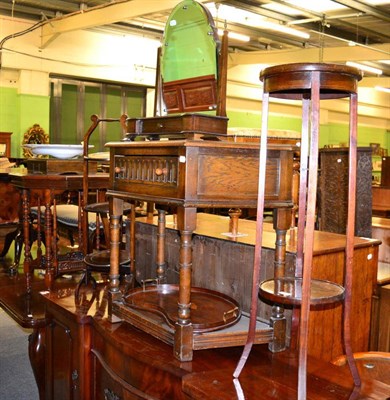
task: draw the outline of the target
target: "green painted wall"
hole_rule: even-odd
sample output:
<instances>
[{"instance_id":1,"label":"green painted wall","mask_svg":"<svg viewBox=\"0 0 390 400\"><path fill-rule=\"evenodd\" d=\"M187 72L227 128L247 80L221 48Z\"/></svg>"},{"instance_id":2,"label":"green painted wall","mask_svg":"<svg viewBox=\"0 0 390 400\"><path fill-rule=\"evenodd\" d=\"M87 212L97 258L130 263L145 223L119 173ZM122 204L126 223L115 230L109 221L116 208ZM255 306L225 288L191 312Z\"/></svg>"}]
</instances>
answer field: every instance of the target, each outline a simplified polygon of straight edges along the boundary
<instances>
[{"instance_id":1,"label":"green painted wall","mask_svg":"<svg viewBox=\"0 0 390 400\"><path fill-rule=\"evenodd\" d=\"M12 141L11 154L12 157L22 157L22 151L21 144L23 140L23 136L26 131L36 123L39 124L48 134L49 120L49 96L41 96L21 94L17 94L17 89L11 88L0 87L0 131L13 132L11 137Z\"/></svg>"},{"instance_id":2,"label":"green painted wall","mask_svg":"<svg viewBox=\"0 0 390 400\"><path fill-rule=\"evenodd\" d=\"M15 88L0 87L0 131L5 132L11 132L13 133L11 137L12 143L11 150L12 152L12 156L16 156L17 145L17 141L14 140L14 138L20 131L20 122L19 117L20 113L19 108L19 102L18 98L17 89Z\"/></svg>"},{"instance_id":3,"label":"green painted wall","mask_svg":"<svg viewBox=\"0 0 390 400\"><path fill-rule=\"evenodd\" d=\"M42 96L19 94L15 88L0 87L0 131L13 132L12 139L12 157L22 157L21 145L23 139L23 135L33 124L38 123L49 136L50 96ZM389 151L390 133L383 129L358 126L358 146L368 146L372 143L378 143ZM341 124L321 125L320 134L320 147L329 144L339 144L347 141L348 129L347 125ZM242 127L259 128L261 124L261 114L249 112L228 111L229 127ZM269 120L269 129L276 129L300 131L301 127L301 118L296 118L270 115ZM88 111L86 115L94 114L100 105L95 93L90 92L88 96ZM129 99L130 109L134 109L134 102L139 106L140 100L137 95L133 98ZM73 126L71 119L74 112L64 113L68 126ZM109 102L109 108L118 106L117 99L111 99L113 103ZM115 136L114 132L109 132L108 137ZM86 127L91 123L88 119ZM110 93L115 98L116 93ZM68 95L75 96L74 92ZM118 131L116 127L112 128Z\"/></svg>"},{"instance_id":4,"label":"green painted wall","mask_svg":"<svg viewBox=\"0 0 390 400\"><path fill-rule=\"evenodd\" d=\"M348 142L348 125L344 124L328 124L320 126L320 136L319 141L320 147L330 144L337 145ZM361 126L358 126L358 146L363 147L368 146L372 143L379 143L381 147L389 149L389 139L390 135L388 131L384 129L373 128ZM229 127L236 127L261 128L261 115L249 112L228 111L229 123ZM270 129L275 129L301 131L301 118L296 118L270 115L268 124Z\"/></svg>"},{"instance_id":5,"label":"green painted wall","mask_svg":"<svg viewBox=\"0 0 390 400\"><path fill-rule=\"evenodd\" d=\"M50 136L49 127L50 105L50 96L43 96L20 94L22 95L18 95L20 107L20 130L19 135L16 135L13 139L12 145L13 149L12 153L17 157L22 157L22 148L14 149L23 142L24 133L35 124L39 124L42 129ZM16 149L16 155L14 152Z\"/></svg>"}]
</instances>

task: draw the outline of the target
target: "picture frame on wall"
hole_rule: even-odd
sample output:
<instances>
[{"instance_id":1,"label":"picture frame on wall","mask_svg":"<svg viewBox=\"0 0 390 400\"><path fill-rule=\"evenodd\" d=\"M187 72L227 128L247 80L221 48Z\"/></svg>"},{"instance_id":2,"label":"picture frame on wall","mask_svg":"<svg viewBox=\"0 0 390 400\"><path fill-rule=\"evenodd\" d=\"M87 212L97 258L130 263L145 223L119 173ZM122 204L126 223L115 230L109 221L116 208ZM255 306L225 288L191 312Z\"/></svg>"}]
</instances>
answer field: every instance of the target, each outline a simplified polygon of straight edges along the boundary
<instances>
[{"instance_id":1,"label":"picture frame on wall","mask_svg":"<svg viewBox=\"0 0 390 400\"><path fill-rule=\"evenodd\" d=\"M372 155L381 155L381 148L379 143L370 143L370 147L372 148Z\"/></svg>"}]
</instances>

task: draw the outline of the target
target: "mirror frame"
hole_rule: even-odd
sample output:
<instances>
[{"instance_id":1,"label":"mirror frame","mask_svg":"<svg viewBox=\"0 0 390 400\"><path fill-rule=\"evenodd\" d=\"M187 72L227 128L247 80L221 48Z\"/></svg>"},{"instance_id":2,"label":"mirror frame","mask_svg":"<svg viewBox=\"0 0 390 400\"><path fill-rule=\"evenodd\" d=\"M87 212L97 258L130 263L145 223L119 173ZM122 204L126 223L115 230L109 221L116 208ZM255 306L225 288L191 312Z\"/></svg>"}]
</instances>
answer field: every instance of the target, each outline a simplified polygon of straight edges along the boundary
<instances>
[{"instance_id":1,"label":"mirror frame","mask_svg":"<svg viewBox=\"0 0 390 400\"><path fill-rule=\"evenodd\" d=\"M164 33L163 46L158 55L156 107L156 115L164 115L176 113L207 112L211 111L220 116L226 116L225 105L221 109L220 105L226 103L226 77L224 80L222 75L227 72L222 70L222 63L226 70L227 62L223 62L223 58L227 58L227 44L226 47L226 54L222 55L222 50L225 44L219 40L217 30L212 16L208 9L202 4L194 0L184 0L175 7L169 16ZM215 47L215 73L201 76L192 77L165 82L163 76L165 50L170 44L169 42L171 25L176 27L176 15L184 9L188 9L188 7L196 7L197 17L202 16L208 28L207 35L213 38L213 43ZM225 84L221 84L221 79Z\"/></svg>"}]
</instances>

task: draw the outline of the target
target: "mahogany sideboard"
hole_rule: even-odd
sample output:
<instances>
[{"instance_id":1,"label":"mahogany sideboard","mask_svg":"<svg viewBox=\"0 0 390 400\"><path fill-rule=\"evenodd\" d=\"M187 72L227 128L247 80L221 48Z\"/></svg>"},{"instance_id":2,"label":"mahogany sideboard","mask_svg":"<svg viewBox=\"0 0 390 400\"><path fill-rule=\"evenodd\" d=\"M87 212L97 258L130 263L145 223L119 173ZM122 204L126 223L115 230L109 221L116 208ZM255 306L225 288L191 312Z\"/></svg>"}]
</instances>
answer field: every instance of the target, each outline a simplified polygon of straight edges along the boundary
<instances>
[{"instance_id":1,"label":"mahogany sideboard","mask_svg":"<svg viewBox=\"0 0 390 400\"><path fill-rule=\"evenodd\" d=\"M236 391L232 375L242 350L240 347L202 350L195 352L192 362L181 362L174 357L170 346L125 322L112 325L107 319L107 290L100 284L94 293L88 292L76 301L72 288L43 293L47 322L45 334L45 344L41 349L44 355L46 372L39 371L45 375L44 400L88 399L101 400L111 399L152 400L161 399L170 400L201 399L220 400L245 399L249 400L266 399L280 400L297 399L296 380L297 356L293 351L271 353L264 344L254 346L247 365L240 378L241 387ZM372 380L363 383L361 389L354 389L352 378L348 370L309 356L308 365L308 399L317 400L334 399L347 400L354 393L354 399L385 399L390 389L388 385Z\"/></svg>"},{"instance_id":2,"label":"mahogany sideboard","mask_svg":"<svg viewBox=\"0 0 390 400\"><path fill-rule=\"evenodd\" d=\"M96 292L84 285L79 298L73 294L79 279L55 279L53 291L45 291L44 280L34 276L32 293L28 296L24 274L10 279L10 285L1 288L0 304L20 325L34 329L29 345L30 358L42 400L95 399L115 398L130 399L202 399L194 388L203 376L205 380L211 373L229 380L241 352L241 347L196 351L192 362L181 362L172 355L172 347L124 322L111 325L107 318L108 290L101 281ZM239 221L240 237L230 238L224 235L229 218L200 213L193 241L194 250L197 254L194 281L206 286L210 276L214 276L220 290L226 289L241 299L245 298L246 283L250 262L253 255L254 221ZM347 399L352 389L352 381L348 373L339 375L338 370L325 362L341 354L341 306L336 308L312 311L309 346L309 354L316 357L309 361L309 399L331 399L336 386L341 394L340 399ZM256 399L255 393L267 387L279 387L278 399L297 398L293 371L296 366L296 356L288 351L279 354L271 353L264 345L256 345L241 378L248 399ZM372 287L375 281L378 240L355 238L355 268L360 272L355 274L352 323L353 351L367 350ZM317 231L316 235L313 273L324 278L342 279L344 235ZM153 270L156 247L156 225L141 217L136 224L138 252L143 252L145 259L137 269L147 276ZM167 218L167 250L168 274L176 276L178 236L173 219ZM264 247L265 259L272 259L275 245L275 231L265 223ZM287 235L287 271L294 256L294 233ZM270 376L270 371L281 368L282 374L287 364L291 373L288 380L278 374ZM226 393L231 396L232 382L228 382ZM198 267L208 259L208 269ZM214 390L220 390L219 396L226 396L217 384ZM231 260L230 268L221 268L227 264L226 260ZM325 397L315 397L318 391ZM248 386L247 378L253 383Z\"/></svg>"}]
</instances>

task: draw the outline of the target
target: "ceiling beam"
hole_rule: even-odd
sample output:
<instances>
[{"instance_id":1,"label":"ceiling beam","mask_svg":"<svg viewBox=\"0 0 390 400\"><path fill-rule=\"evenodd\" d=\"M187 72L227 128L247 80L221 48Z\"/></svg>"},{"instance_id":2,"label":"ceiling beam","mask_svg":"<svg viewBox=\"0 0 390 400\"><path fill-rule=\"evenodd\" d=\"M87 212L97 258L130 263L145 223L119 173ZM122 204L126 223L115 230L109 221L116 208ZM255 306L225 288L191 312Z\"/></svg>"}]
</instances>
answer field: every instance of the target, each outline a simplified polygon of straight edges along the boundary
<instances>
[{"instance_id":1,"label":"ceiling beam","mask_svg":"<svg viewBox=\"0 0 390 400\"><path fill-rule=\"evenodd\" d=\"M356 0L333 0L336 2L342 5L347 7L364 13L368 15L374 16L385 21L390 21L390 14L384 11L380 10L380 8L368 5Z\"/></svg>"},{"instance_id":2,"label":"ceiling beam","mask_svg":"<svg viewBox=\"0 0 390 400\"><path fill-rule=\"evenodd\" d=\"M44 48L57 36L62 33L110 24L121 21L129 20L134 18L152 13L167 11L171 10L178 4L178 0L125 0L119 2L109 3L105 6L100 6L85 10L79 13L50 20L42 27L41 47ZM197 0L204 3L207 0Z\"/></svg>"},{"instance_id":3,"label":"ceiling beam","mask_svg":"<svg viewBox=\"0 0 390 400\"><path fill-rule=\"evenodd\" d=\"M313 63L318 62L328 62L365 61L376 61L389 58L390 52L390 43L371 46L352 46L320 48L298 49L293 51L289 50L285 50L257 51L241 53L233 53L229 54L229 65L268 64L281 64L290 63L294 60L299 60L299 62Z\"/></svg>"}]
</instances>

